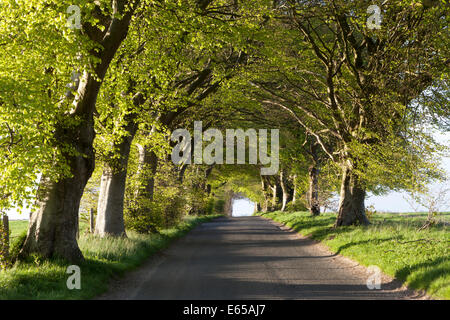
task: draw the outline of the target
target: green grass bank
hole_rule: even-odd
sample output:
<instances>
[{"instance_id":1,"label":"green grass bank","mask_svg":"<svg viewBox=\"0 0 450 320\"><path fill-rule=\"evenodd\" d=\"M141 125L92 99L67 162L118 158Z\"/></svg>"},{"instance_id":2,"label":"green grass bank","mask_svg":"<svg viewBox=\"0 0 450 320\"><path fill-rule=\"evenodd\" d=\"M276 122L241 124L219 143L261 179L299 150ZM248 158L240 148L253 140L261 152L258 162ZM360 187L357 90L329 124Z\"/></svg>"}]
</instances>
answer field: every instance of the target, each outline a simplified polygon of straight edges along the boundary
<instances>
[{"instance_id":1,"label":"green grass bank","mask_svg":"<svg viewBox=\"0 0 450 320\"><path fill-rule=\"evenodd\" d=\"M140 265L153 254L167 247L172 241L185 235L196 226L219 216L218 214L198 217L186 217L180 224L173 228L163 230L160 235L145 235L127 231L128 238L99 238L87 233L83 230L87 226L81 226L79 245L85 257L85 261L79 265L81 272L81 290L68 290L66 282L70 274L66 274L68 263L60 260L40 261L37 257L34 261L18 263L13 267L7 270L0 271L0 299L90 299L106 291L110 280L121 276L127 271L134 269ZM12 243L27 227L28 221L11 221L10 226Z\"/></svg>"},{"instance_id":2,"label":"green grass bank","mask_svg":"<svg viewBox=\"0 0 450 320\"><path fill-rule=\"evenodd\" d=\"M366 227L358 226L344 227L336 229L332 227L337 215L330 213L326 213L314 218L307 212L286 213L282 212L273 212L260 215L286 225L304 236L320 241L329 247L331 251L351 258L365 266L376 265L385 273L407 284L409 288L424 290L433 297L443 299L450 299L450 235L448 223L441 223L423 231L417 231L426 219L426 214L375 214L370 217L372 225ZM450 213L439 215L441 222L449 221Z\"/></svg>"}]
</instances>

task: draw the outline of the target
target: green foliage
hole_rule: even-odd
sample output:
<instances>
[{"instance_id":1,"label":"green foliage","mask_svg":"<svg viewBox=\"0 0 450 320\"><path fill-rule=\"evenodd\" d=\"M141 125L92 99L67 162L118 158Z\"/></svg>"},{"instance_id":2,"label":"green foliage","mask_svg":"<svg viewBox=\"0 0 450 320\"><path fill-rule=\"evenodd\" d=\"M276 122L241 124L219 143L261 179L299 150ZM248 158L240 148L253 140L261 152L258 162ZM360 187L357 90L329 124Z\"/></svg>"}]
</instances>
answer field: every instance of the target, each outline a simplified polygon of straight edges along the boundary
<instances>
[{"instance_id":1,"label":"green foliage","mask_svg":"<svg viewBox=\"0 0 450 320\"><path fill-rule=\"evenodd\" d=\"M306 202L305 195L308 188L308 169L313 163L320 168L319 201L322 206L331 207L330 200L338 188L341 168L349 165L368 191L380 194L389 190L420 190L430 181L443 178L437 159L447 150L433 140L428 130L429 124L448 130L448 51L449 43L447 1L442 1L442 6L428 6L412 0L389 3L383 8L384 17L381 31L366 28L366 3L356 0L285 2L281 9L268 0L198 2L170 0L159 2L142 0L134 15L127 35L108 69L95 106L95 155L98 164L106 163L115 169L121 166L118 144L132 135L127 127L134 124L138 128L128 163L125 203L125 224L128 229L141 233L157 233L179 223L185 215L204 215L224 211L225 194L232 190L262 204L269 194L262 189L258 166L238 165L218 165L207 178L205 165L189 165L182 184L179 180L180 169L170 162L170 134L176 127L189 126L201 117L207 125L223 128L280 128L280 160L288 188L297 187L297 204L288 204L287 212L304 210ZM40 176L55 180L71 176L70 163L66 163L63 155L75 153L72 147L58 143L58 132L67 131L83 119L73 109L74 90L68 88L73 72L92 72L100 61L93 56L101 48L88 38L94 26L104 30L100 17L112 15L111 1L65 0L5 0L0 3L0 208L23 207L34 200ZM83 238L80 242L86 248L88 240L96 244L87 256L121 260L119 255L132 256L147 246L148 235L135 235L138 240L125 243L120 240ZM90 209L97 206L101 169L99 164L84 192L79 213L83 222ZM74 3L82 10L83 30L72 30L66 27L66 8ZM49 283L52 276L61 278L62 265L42 262L43 278L48 290L61 290ZM160 158L156 173L138 159L138 147L151 149ZM320 143L322 149L316 160L308 148L311 141ZM23 235L13 241L12 256L16 255L23 240ZM21 296L27 285L11 276ZM141 195L152 182L155 186L153 194ZM163 122L165 118L176 113L175 120ZM136 103L136 96L142 97L142 103Z\"/></svg>"},{"instance_id":2,"label":"green foliage","mask_svg":"<svg viewBox=\"0 0 450 320\"><path fill-rule=\"evenodd\" d=\"M124 217L126 227L141 233L148 233L157 232L164 228L168 228L177 224L188 211L189 201L190 197L194 198L191 193L185 193L185 186L179 184L177 180L177 175L171 163L160 162L156 174L142 175L132 171L127 183ZM152 200L139 195L140 179L147 179L153 176L155 186ZM202 209L204 205L202 199Z\"/></svg>"},{"instance_id":3,"label":"green foliage","mask_svg":"<svg viewBox=\"0 0 450 320\"><path fill-rule=\"evenodd\" d=\"M215 200L214 205L214 212L217 214L224 214L225 202L225 200L221 199L217 199L219 200Z\"/></svg>"},{"instance_id":4,"label":"green foliage","mask_svg":"<svg viewBox=\"0 0 450 320\"><path fill-rule=\"evenodd\" d=\"M27 231L22 231L19 235L10 240L11 244L10 245L9 257L11 262L15 262L17 259L21 249L22 249L24 243L27 236Z\"/></svg>"},{"instance_id":5,"label":"green foliage","mask_svg":"<svg viewBox=\"0 0 450 320\"><path fill-rule=\"evenodd\" d=\"M304 203L298 201L295 203L289 202L286 206L285 211L288 212L294 212L303 211L307 210L307 208Z\"/></svg>"},{"instance_id":6,"label":"green foliage","mask_svg":"<svg viewBox=\"0 0 450 320\"><path fill-rule=\"evenodd\" d=\"M142 207L138 208L128 209L124 211L124 220L126 228L133 230L140 233L157 233L159 229L163 226L164 222L163 217L163 211L160 205L152 201L147 201L147 203L141 203ZM145 210L143 209L145 206Z\"/></svg>"},{"instance_id":7,"label":"green foliage","mask_svg":"<svg viewBox=\"0 0 450 320\"><path fill-rule=\"evenodd\" d=\"M18 1L1 1L0 6L0 75L0 165L1 169L0 180L0 208L25 205L33 196L39 176L44 175L50 177L69 175L68 167L61 157L65 147L55 148L54 136L56 125L71 109L72 105L61 98L66 95L73 70L91 69L93 61L89 52L94 46L77 30L67 29L65 13L72 1L20 0ZM81 7L88 7L89 1L78 1Z\"/></svg>"},{"instance_id":8,"label":"green foliage","mask_svg":"<svg viewBox=\"0 0 450 320\"><path fill-rule=\"evenodd\" d=\"M372 221L373 217L377 214L377 211L376 211L374 206L372 205L366 207L366 215L369 221Z\"/></svg>"},{"instance_id":9,"label":"green foliage","mask_svg":"<svg viewBox=\"0 0 450 320\"><path fill-rule=\"evenodd\" d=\"M207 179L205 176L204 168L201 166L194 166L190 165L186 172L183 187L183 191L185 202L185 209L187 214L192 215L202 215L207 214L208 211L212 211L213 205L212 201L206 189L207 183Z\"/></svg>"},{"instance_id":10,"label":"green foliage","mask_svg":"<svg viewBox=\"0 0 450 320\"><path fill-rule=\"evenodd\" d=\"M27 233L26 227L28 223L27 221L10 221L10 230L5 230L3 225L0 220L0 270L9 268L16 260L25 240ZM7 243L7 238L9 232L9 243Z\"/></svg>"},{"instance_id":11,"label":"green foliage","mask_svg":"<svg viewBox=\"0 0 450 320\"><path fill-rule=\"evenodd\" d=\"M207 215L210 215L215 213L215 199L213 197L209 197L206 206L205 211Z\"/></svg>"},{"instance_id":12,"label":"green foliage","mask_svg":"<svg viewBox=\"0 0 450 320\"><path fill-rule=\"evenodd\" d=\"M164 224L165 228L168 228L172 226L177 224L182 218L184 214L185 199L179 195L174 195L170 200L166 198L161 200L166 201L167 205L164 208L163 216L164 220ZM155 201L159 201L157 198Z\"/></svg>"},{"instance_id":13,"label":"green foliage","mask_svg":"<svg viewBox=\"0 0 450 320\"><path fill-rule=\"evenodd\" d=\"M275 14L281 19L270 19L258 35L261 46L253 58L258 62L247 65L247 69L233 83L231 96L245 97L254 104L248 108L254 116L273 117L275 122L290 123L288 131L293 124L320 144L326 156L342 167L349 165L363 182L366 189L377 192L395 189L416 189L431 181L442 177L437 163L443 147L434 142L426 128L430 122L425 119L439 119L444 123L448 101L445 90L440 91L448 81L448 68L445 63L448 50L442 50L443 43L449 44L448 21L448 11L438 5L424 7L412 0L383 5L384 16L381 30L371 30L366 27L367 5L360 1L306 2L281 4ZM291 151L296 149L289 144L289 135L284 133L288 148L280 154L288 168L296 160ZM428 95L428 103L418 106L416 102L424 100L422 94ZM261 104L262 112L253 106L256 101ZM417 69L419 64L424 72L410 72ZM413 28L409 27L413 20L418 24ZM398 16L404 17L399 25Z\"/></svg>"},{"instance_id":14,"label":"green foliage","mask_svg":"<svg viewBox=\"0 0 450 320\"><path fill-rule=\"evenodd\" d=\"M125 211L124 216L126 228L142 233L157 233L163 229L172 227L180 222L185 213L185 198L184 198L178 194L176 189L172 189L173 194L169 188L165 188L155 193L153 201L140 199L138 207L128 207Z\"/></svg>"},{"instance_id":15,"label":"green foliage","mask_svg":"<svg viewBox=\"0 0 450 320\"><path fill-rule=\"evenodd\" d=\"M261 192L261 183L259 174L260 166L244 165L221 165L218 169L213 171L210 178L210 182L212 186L213 193L214 193L220 198L224 200L225 194L228 190L232 190L237 193L241 193L254 202L263 202L263 196Z\"/></svg>"}]
</instances>

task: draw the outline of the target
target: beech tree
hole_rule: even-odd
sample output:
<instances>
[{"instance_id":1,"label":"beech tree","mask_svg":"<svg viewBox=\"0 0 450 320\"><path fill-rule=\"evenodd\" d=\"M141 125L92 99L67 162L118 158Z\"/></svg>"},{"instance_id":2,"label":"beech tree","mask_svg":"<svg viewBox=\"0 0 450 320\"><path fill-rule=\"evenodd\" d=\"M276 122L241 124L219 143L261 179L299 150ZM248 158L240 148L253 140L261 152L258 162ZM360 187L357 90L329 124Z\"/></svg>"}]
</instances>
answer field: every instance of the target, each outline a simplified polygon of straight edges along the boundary
<instances>
[{"instance_id":1,"label":"beech tree","mask_svg":"<svg viewBox=\"0 0 450 320\"><path fill-rule=\"evenodd\" d=\"M79 205L83 190L94 168L94 114L97 97L109 66L118 48L126 36L135 9L139 5L139 1L114 0L109 3L80 3L79 8L82 16L80 29L68 29L65 13L71 4L64 1L35 1L21 1L1 3L2 17L8 17L2 26L2 36L6 42L1 48L14 57L23 56L22 61L7 61L8 68L16 68L17 75L23 75L27 68L23 62L32 63L35 69L42 69L26 75L35 74L34 80L31 84L22 86L28 79L19 79L11 88L12 99L5 100L6 96L1 98L3 102L2 113L16 104L20 105L20 109L11 113L16 116L21 111L32 112L32 118L44 113L41 119L33 118L30 128L45 129L45 137L40 136L48 148L54 149L52 157L46 150L33 154L41 159L32 178L36 179L36 173L42 173L37 193L36 208L31 215L27 238L21 252L22 257L32 254L37 254L45 258L58 256L74 262L83 258L76 241ZM34 142L24 146L36 152L40 143ZM72 78L74 83L70 84L69 74L79 75ZM66 94L68 84L73 93ZM32 107L41 102L45 102L39 107ZM16 159L23 157L15 152ZM41 112L35 112L35 108L40 108ZM32 163L23 166L29 168ZM23 98L15 100L14 96ZM19 136L27 131L22 130ZM31 155L29 150L25 155ZM12 125L18 124L7 121ZM44 170L50 167L55 169Z\"/></svg>"},{"instance_id":2,"label":"beech tree","mask_svg":"<svg viewBox=\"0 0 450 320\"><path fill-rule=\"evenodd\" d=\"M101 118L110 123L110 127L99 122L100 128L104 133L99 149L105 149L104 168L98 210L96 233L100 235L124 235L123 215L127 162L133 137L138 133L139 161L139 168L135 177L136 183L135 197L128 202L130 211L137 211L132 215L143 215L150 214L147 207L151 206L155 190L155 176L157 172L161 146L155 144L154 136L168 133L183 121L176 119L188 111L197 107L205 98L214 93L223 81L231 76L236 66L246 60L240 43L241 32L250 33L254 27L250 22L259 20L259 17L243 17L247 9L242 5L225 6L220 12L213 9L216 4L194 1L194 7L189 2L178 4L162 4L158 6L161 11L151 21L145 20L137 21L129 33L122 50L118 55L116 69L125 71L114 73L110 80L111 88L105 96ZM110 96L117 96L122 106L111 109ZM128 82L121 86L117 83L125 74ZM137 15L151 15L143 7Z\"/></svg>"},{"instance_id":3,"label":"beech tree","mask_svg":"<svg viewBox=\"0 0 450 320\"><path fill-rule=\"evenodd\" d=\"M249 88L247 74L234 77L230 82L230 86L219 89L218 93L212 97L210 103L216 107L216 112L210 117L218 119L215 128L241 128L245 130L252 128L271 128L280 130L280 171L275 177L267 177L261 176L261 191L264 199L260 203L260 207L264 211L279 209L284 211L289 203L293 203L290 208L296 207L302 209L309 208L312 215L320 214L320 203L324 202L319 200L319 190L329 198L331 194L328 190L332 185L327 186L327 190L319 187L319 176L321 164L326 162L324 158L325 154L320 148L312 135L308 134L304 128L299 126L296 119L282 109L275 109L270 105L262 104L258 98ZM257 61L252 67L252 59L258 60L258 49L253 57L251 57L246 71L256 72L260 71ZM305 198L306 202L302 203L296 201L300 195L296 193L305 191L301 198ZM307 181L309 190L303 190L303 181Z\"/></svg>"},{"instance_id":4,"label":"beech tree","mask_svg":"<svg viewBox=\"0 0 450 320\"><path fill-rule=\"evenodd\" d=\"M446 26L448 22L447 5L439 6L438 1L390 3L382 4L383 20L380 30L368 28L366 22L366 4L356 1L287 1L279 4L279 12L266 34L263 63L255 67L254 78L249 81L254 86L253 95L262 103L285 110L314 138L328 157L340 165L342 178L339 211L335 226L369 223L365 215L364 199L367 191L382 186L390 188L410 188L418 176L432 178L437 176L431 156L423 148L424 144L431 150L436 150L431 141L425 136L421 126L414 122L422 113L435 111L425 105L417 109L417 99L429 88L447 76L448 59L442 46L442 39L449 39Z\"/></svg>"},{"instance_id":5,"label":"beech tree","mask_svg":"<svg viewBox=\"0 0 450 320\"><path fill-rule=\"evenodd\" d=\"M194 214L209 212L213 192L229 199L232 190L246 194L264 210L288 210L291 203L298 201L300 189L304 191L312 215L320 214L321 199L330 195L334 182L324 183L321 170L340 171L340 203L335 225L368 224L364 204L366 193L397 189L418 189L432 179L441 177L435 159L441 149L426 130L431 125L448 130L449 3L441 0L386 2L380 4L382 19L378 29L367 24L367 4L361 1L345 0L308 1L232 0L114 0L78 1L75 7L67 0L17 0L0 2L0 210L34 203L26 240L20 254L22 258L36 254L44 258L60 257L75 262L84 259L76 241L81 197L97 163L101 164L96 235L126 236L126 226L142 232L151 232L174 223L186 212ZM281 133L280 170L277 175L260 177L258 166L194 165L173 165L170 160L170 133L180 127L191 128L196 120L204 121L204 128L279 128Z\"/></svg>"}]
</instances>

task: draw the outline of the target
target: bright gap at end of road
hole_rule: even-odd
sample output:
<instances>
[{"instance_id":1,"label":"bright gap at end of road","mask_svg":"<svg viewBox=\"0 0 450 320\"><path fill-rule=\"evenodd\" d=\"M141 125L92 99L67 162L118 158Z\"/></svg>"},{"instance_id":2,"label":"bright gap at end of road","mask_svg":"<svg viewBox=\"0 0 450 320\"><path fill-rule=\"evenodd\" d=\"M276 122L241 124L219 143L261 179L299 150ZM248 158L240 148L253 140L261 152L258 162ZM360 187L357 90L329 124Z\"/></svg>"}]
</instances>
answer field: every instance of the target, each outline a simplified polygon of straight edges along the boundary
<instances>
[{"instance_id":1,"label":"bright gap at end of road","mask_svg":"<svg viewBox=\"0 0 450 320\"><path fill-rule=\"evenodd\" d=\"M255 211L255 208L256 204L250 200L246 198L244 199L238 199L233 201L232 210L232 217L243 217L252 216Z\"/></svg>"}]
</instances>

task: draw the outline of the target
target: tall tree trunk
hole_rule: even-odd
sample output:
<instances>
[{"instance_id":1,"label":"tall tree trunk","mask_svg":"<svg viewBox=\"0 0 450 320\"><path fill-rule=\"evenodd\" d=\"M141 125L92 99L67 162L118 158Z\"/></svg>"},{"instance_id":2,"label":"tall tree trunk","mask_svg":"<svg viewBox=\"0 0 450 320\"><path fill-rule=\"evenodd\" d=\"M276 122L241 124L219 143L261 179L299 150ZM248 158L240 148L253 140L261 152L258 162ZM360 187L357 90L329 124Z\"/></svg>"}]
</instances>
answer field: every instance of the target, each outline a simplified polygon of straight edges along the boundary
<instances>
[{"instance_id":1,"label":"tall tree trunk","mask_svg":"<svg viewBox=\"0 0 450 320\"><path fill-rule=\"evenodd\" d=\"M281 211L284 212L289 198L288 189L286 185L285 179L285 175L283 170L280 171L279 181L280 179L280 184L282 191L282 204Z\"/></svg>"},{"instance_id":2,"label":"tall tree trunk","mask_svg":"<svg viewBox=\"0 0 450 320\"><path fill-rule=\"evenodd\" d=\"M124 199L127 169L125 169L118 171L111 167L109 163L105 163L103 168L97 211L97 215L94 234L98 235L102 237L107 236L126 236L123 217Z\"/></svg>"},{"instance_id":3,"label":"tall tree trunk","mask_svg":"<svg viewBox=\"0 0 450 320\"><path fill-rule=\"evenodd\" d=\"M261 209L263 213L267 213L269 209L269 197L267 193L268 192L264 192L264 198L265 198Z\"/></svg>"},{"instance_id":4,"label":"tall tree trunk","mask_svg":"<svg viewBox=\"0 0 450 320\"><path fill-rule=\"evenodd\" d=\"M65 153L64 157L70 169L71 177L64 177L57 181L53 180L46 176L42 177L38 191L36 204L38 209L31 214L27 237L20 255L22 258L30 254L35 253L45 258L56 256L72 261L78 261L84 259L77 243L78 217L80 200L85 186L93 171L95 164L93 146L94 133L93 124L93 112L100 85L90 74L85 75L78 92L82 96L77 105L81 118L77 125L71 127L60 124L55 136L60 147L69 145L77 151L77 155ZM70 119L76 114L71 114Z\"/></svg>"},{"instance_id":5,"label":"tall tree trunk","mask_svg":"<svg viewBox=\"0 0 450 320\"><path fill-rule=\"evenodd\" d=\"M211 186L212 185L208 184L208 179L214 167L214 165L212 165L207 168L206 169L204 175L204 179L200 184L200 189L202 190L209 196L211 192Z\"/></svg>"},{"instance_id":6,"label":"tall tree trunk","mask_svg":"<svg viewBox=\"0 0 450 320\"><path fill-rule=\"evenodd\" d=\"M128 161L132 142L139 126L135 121L135 117L132 115L124 129L127 133L127 136L123 137L121 142L115 145L114 150L119 153L119 158L112 160L114 153L111 154L111 160L105 161L101 181L97 212L97 216L95 230L95 234L102 237L107 235L114 236L126 236L123 216L124 204L124 199L126 183Z\"/></svg>"},{"instance_id":7,"label":"tall tree trunk","mask_svg":"<svg viewBox=\"0 0 450 320\"><path fill-rule=\"evenodd\" d=\"M263 213L267 213L268 212L269 202L269 197L267 188L267 184L265 181L263 177L261 177L262 191L264 199L264 201L262 205L262 211Z\"/></svg>"},{"instance_id":8,"label":"tall tree trunk","mask_svg":"<svg viewBox=\"0 0 450 320\"><path fill-rule=\"evenodd\" d=\"M73 112L65 117L57 126L55 137L58 147L65 151L69 145L74 152L63 152L63 157L70 170L71 177L61 176L58 180L43 175L38 191L36 202L38 209L31 214L27 237L20 254L21 259L33 253L45 258L57 256L72 262L83 260L83 256L77 244L78 218L80 201L84 188L94 169L95 163L93 144L95 134L93 117L96 102L102 81L117 50L127 34L134 6L125 13L125 7L129 2L119 0L114 9L114 15L105 31L92 28L88 30L89 36L101 45L104 49L91 53L101 61L94 68L95 75L85 72L81 78L74 104ZM121 13L125 14L120 18L114 17Z\"/></svg>"},{"instance_id":9,"label":"tall tree trunk","mask_svg":"<svg viewBox=\"0 0 450 320\"><path fill-rule=\"evenodd\" d=\"M178 182L179 180L180 184L182 184L184 180L184 176L186 171L188 167L188 164L183 164L180 169L178 175Z\"/></svg>"},{"instance_id":10,"label":"tall tree trunk","mask_svg":"<svg viewBox=\"0 0 450 320\"><path fill-rule=\"evenodd\" d=\"M346 164L343 168L343 172L339 206L338 216L334 227L354 225L357 224L366 225L370 224L365 213L365 204L364 204L366 192L358 176L353 171L350 165Z\"/></svg>"},{"instance_id":11,"label":"tall tree trunk","mask_svg":"<svg viewBox=\"0 0 450 320\"><path fill-rule=\"evenodd\" d=\"M310 212L312 216L316 216L320 215L319 190L319 177L321 160L320 157L320 145L314 141L310 141L309 145L309 149L308 153L310 154L311 160L311 164L308 169L309 183L309 189L307 194L308 198L308 203Z\"/></svg>"},{"instance_id":12,"label":"tall tree trunk","mask_svg":"<svg viewBox=\"0 0 450 320\"><path fill-rule=\"evenodd\" d=\"M308 201L310 212L312 216L316 216L320 215L319 191L319 168L315 165L317 164L314 164L309 167L309 182Z\"/></svg>"},{"instance_id":13,"label":"tall tree trunk","mask_svg":"<svg viewBox=\"0 0 450 320\"><path fill-rule=\"evenodd\" d=\"M227 191L225 195L224 214L231 217L232 215L233 208L232 208L234 197L234 192L230 191Z\"/></svg>"},{"instance_id":14,"label":"tall tree trunk","mask_svg":"<svg viewBox=\"0 0 450 320\"><path fill-rule=\"evenodd\" d=\"M292 204L296 204L297 198L297 180L296 182L297 177L295 174L292 179L293 181L292 199Z\"/></svg>"},{"instance_id":15,"label":"tall tree trunk","mask_svg":"<svg viewBox=\"0 0 450 320\"><path fill-rule=\"evenodd\" d=\"M271 185L272 195L272 211L275 211L276 210L277 202L277 184L275 183L272 187Z\"/></svg>"}]
</instances>

